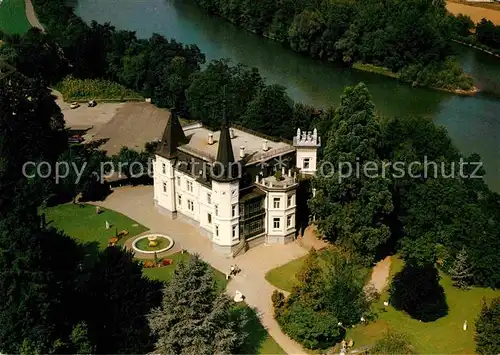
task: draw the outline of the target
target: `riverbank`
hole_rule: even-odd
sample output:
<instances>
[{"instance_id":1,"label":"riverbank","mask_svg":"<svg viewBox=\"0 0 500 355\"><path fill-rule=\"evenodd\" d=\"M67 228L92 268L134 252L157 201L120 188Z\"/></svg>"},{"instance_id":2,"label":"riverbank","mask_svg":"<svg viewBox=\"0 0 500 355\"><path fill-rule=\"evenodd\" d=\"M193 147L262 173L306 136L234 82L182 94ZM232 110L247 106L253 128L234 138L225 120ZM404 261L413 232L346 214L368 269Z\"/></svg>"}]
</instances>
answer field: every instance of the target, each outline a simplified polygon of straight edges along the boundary
<instances>
[{"instance_id":1,"label":"riverbank","mask_svg":"<svg viewBox=\"0 0 500 355\"><path fill-rule=\"evenodd\" d=\"M446 35L448 28L444 25L447 16L444 5L440 5L443 11L435 12L429 4L414 12L410 11L418 2L414 4L390 0L391 14L380 23L372 23L362 6L343 4L338 8L332 5L325 5L324 12L344 10L351 15L340 19L334 24L328 22L318 9L310 9L307 0L291 10L281 8L278 0L269 0L265 6L259 3L249 5L240 0L233 0L230 12L227 8L227 0L220 1L212 0L194 0L192 2L210 16L218 17L252 33L280 43L287 49L319 61L334 62L341 65L345 62L355 62L368 58L368 62L375 67L362 67L363 71L394 77L385 70L375 69L377 63L383 63L392 71L397 71L399 81L408 83L413 87L419 86L462 95L469 95L477 92L472 76L465 73L463 69L453 57L453 52L444 43L449 41L450 37ZM404 22L427 27L429 22L434 24L416 38L413 29L406 27ZM385 11L381 4L367 10L375 16L381 11ZM269 15L264 17L257 15L266 11L277 12L281 15ZM399 41L400 45L391 50L386 44ZM369 42L382 43L376 50ZM391 25L393 29L389 34L383 31ZM440 59L428 60L437 54ZM400 17L405 17L405 21L401 22ZM406 41L401 40L406 37L411 38ZM357 27L366 29L358 31ZM422 22L425 16L427 23ZM353 23L357 24L350 28Z\"/></svg>"},{"instance_id":2,"label":"riverbank","mask_svg":"<svg viewBox=\"0 0 500 355\"><path fill-rule=\"evenodd\" d=\"M429 86L429 87L415 83L417 82L410 83L401 79L399 74L393 72L389 69L371 64L355 62L352 66L353 69L377 74L399 80L412 85L412 87L418 86L422 87L426 87L430 89L451 93L464 96L471 96L476 94L481 91L474 85L470 90L456 89L449 89L438 87Z\"/></svg>"},{"instance_id":3,"label":"riverbank","mask_svg":"<svg viewBox=\"0 0 500 355\"><path fill-rule=\"evenodd\" d=\"M491 51L491 50L486 49L469 43L458 40L452 40L453 42L470 47L476 50L478 50L493 56L499 58L500 58L500 55Z\"/></svg>"}]
</instances>

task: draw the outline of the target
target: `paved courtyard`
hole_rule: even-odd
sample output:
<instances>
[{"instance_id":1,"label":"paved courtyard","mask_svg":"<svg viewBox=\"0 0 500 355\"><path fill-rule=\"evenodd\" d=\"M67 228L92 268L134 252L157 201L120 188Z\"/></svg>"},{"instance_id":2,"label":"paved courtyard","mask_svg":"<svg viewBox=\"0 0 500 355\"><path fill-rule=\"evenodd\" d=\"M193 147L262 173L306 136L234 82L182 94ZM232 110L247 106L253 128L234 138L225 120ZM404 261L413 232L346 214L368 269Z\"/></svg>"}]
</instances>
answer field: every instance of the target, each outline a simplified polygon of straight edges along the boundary
<instances>
[{"instance_id":1,"label":"paved courtyard","mask_svg":"<svg viewBox=\"0 0 500 355\"><path fill-rule=\"evenodd\" d=\"M173 238L177 247L185 249L191 253L198 253L207 262L217 269L225 273L229 271L231 264L236 264L243 270L228 283L227 291L230 296L234 296L237 289L246 297L247 304L256 309L264 326L280 346L289 354L304 354L305 352L301 346L283 333L274 319L271 298L272 293L276 288L267 282L264 277L267 271L304 255L308 252L297 243L282 245L259 246L250 250L234 259L226 257L212 250L211 242L205 237L200 235L198 228L179 219L173 220L167 216L160 214L153 205L153 186L147 186L131 187L127 186L115 189L111 195L104 201L96 203L104 207L112 209L128 216L148 228L153 232L165 234Z\"/></svg>"}]
</instances>

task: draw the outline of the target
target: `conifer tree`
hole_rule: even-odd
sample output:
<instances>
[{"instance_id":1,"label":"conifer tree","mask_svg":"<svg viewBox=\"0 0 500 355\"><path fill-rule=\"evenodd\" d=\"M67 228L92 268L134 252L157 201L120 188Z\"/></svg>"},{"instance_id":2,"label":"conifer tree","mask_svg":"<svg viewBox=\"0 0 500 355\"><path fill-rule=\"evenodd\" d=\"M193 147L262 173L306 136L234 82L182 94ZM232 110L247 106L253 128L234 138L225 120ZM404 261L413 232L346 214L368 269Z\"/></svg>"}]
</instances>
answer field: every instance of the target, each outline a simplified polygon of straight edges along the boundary
<instances>
[{"instance_id":1,"label":"conifer tree","mask_svg":"<svg viewBox=\"0 0 500 355\"><path fill-rule=\"evenodd\" d=\"M476 352L480 354L500 354L500 296L492 300L490 305L487 304L485 299L483 299L483 303L481 311L475 323L476 327L475 342L476 340Z\"/></svg>"},{"instance_id":2,"label":"conifer tree","mask_svg":"<svg viewBox=\"0 0 500 355\"><path fill-rule=\"evenodd\" d=\"M450 275L452 279L454 286L461 289L465 289L469 288L473 276L469 262L467 252L464 246L461 251L457 255L455 260L450 270Z\"/></svg>"},{"instance_id":3,"label":"conifer tree","mask_svg":"<svg viewBox=\"0 0 500 355\"><path fill-rule=\"evenodd\" d=\"M157 338L156 345L156 352L164 354L228 354L236 353L243 344L247 335L242 331L247 321L241 316L235 318L231 313L231 302L227 296L218 292L209 266L196 255L188 261L180 263L177 268L173 277L168 283L164 290L162 306L155 309L149 315L150 328Z\"/></svg>"}]
</instances>

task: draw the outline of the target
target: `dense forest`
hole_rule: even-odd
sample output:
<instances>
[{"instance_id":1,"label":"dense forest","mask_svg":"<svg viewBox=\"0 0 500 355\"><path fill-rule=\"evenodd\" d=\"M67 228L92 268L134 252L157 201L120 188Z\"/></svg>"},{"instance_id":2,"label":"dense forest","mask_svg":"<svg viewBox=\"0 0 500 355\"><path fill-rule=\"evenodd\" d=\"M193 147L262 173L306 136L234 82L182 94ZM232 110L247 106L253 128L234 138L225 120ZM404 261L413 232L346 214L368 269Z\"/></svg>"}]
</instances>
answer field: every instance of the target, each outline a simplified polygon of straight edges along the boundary
<instances>
[{"instance_id":1,"label":"dense forest","mask_svg":"<svg viewBox=\"0 0 500 355\"><path fill-rule=\"evenodd\" d=\"M323 151L322 163L335 167L334 171L324 169L313 181L313 186L317 189L316 196L310 200L310 207L325 238L330 241L344 246L362 256L368 265L377 260L395 251L402 255L407 265L418 267L437 265L445 272L451 272L458 257L464 259L473 271L469 283L498 288L500 284L500 238L500 196L489 189L482 178L484 170L478 169L475 177L470 177L480 159L479 155L464 156L454 147L445 129L424 118L383 118L375 116L375 109L366 86L359 84L347 88L329 124L330 128ZM364 164L368 162L374 166L375 174L347 175L345 169L340 169L339 163ZM396 166L408 166L413 162L421 162L420 168L412 174L401 174ZM424 161L430 162L425 169Z\"/></svg>"},{"instance_id":2,"label":"dense forest","mask_svg":"<svg viewBox=\"0 0 500 355\"><path fill-rule=\"evenodd\" d=\"M456 60L452 58L450 23L443 0L367 0L307 0L303 1L285 0L255 1L239 0L195 0L201 7L253 32L267 36L285 44L295 51L319 59L351 65L356 62L368 63L387 68L398 74L399 79L413 84L454 90L457 89L470 90L473 85L472 79L463 72Z\"/></svg>"}]
</instances>

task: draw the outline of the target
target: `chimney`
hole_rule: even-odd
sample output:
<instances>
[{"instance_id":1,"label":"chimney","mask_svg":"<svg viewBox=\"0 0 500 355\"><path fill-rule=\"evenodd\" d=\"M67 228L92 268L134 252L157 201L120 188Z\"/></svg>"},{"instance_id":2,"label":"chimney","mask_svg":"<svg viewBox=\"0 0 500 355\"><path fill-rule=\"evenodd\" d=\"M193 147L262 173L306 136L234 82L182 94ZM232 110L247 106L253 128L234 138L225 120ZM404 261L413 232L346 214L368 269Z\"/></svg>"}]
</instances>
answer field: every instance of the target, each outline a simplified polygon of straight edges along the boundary
<instances>
[{"instance_id":1,"label":"chimney","mask_svg":"<svg viewBox=\"0 0 500 355\"><path fill-rule=\"evenodd\" d=\"M229 130L230 134L230 139L234 139L235 135L234 137L234 131L231 127Z\"/></svg>"},{"instance_id":2,"label":"chimney","mask_svg":"<svg viewBox=\"0 0 500 355\"><path fill-rule=\"evenodd\" d=\"M267 151L269 149L268 146L268 140L264 140L263 144L262 145L262 149L263 151Z\"/></svg>"},{"instance_id":3,"label":"chimney","mask_svg":"<svg viewBox=\"0 0 500 355\"><path fill-rule=\"evenodd\" d=\"M244 146L240 146L239 156L240 158L244 158L245 156L245 148Z\"/></svg>"},{"instance_id":4,"label":"chimney","mask_svg":"<svg viewBox=\"0 0 500 355\"><path fill-rule=\"evenodd\" d=\"M214 144L213 135L214 134L210 133L208 135L208 144L210 145Z\"/></svg>"}]
</instances>

